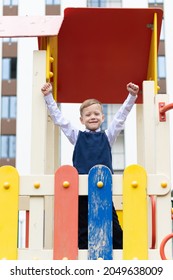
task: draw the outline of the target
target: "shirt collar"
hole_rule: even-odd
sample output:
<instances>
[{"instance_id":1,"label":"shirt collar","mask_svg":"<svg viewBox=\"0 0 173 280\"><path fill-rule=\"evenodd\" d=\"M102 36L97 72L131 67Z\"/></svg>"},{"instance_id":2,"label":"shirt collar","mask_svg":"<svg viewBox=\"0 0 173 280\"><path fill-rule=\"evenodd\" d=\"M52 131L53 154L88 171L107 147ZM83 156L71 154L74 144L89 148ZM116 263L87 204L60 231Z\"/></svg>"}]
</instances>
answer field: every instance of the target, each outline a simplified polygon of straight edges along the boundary
<instances>
[{"instance_id":1,"label":"shirt collar","mask_svg":"<svg viewBox=\"0 0 173 280\"><path fill-rule=\"evenodd\" d=\"M93 132L99 132L101 131L101 128L98 128L98 129ZM87 132L92 132L91 130L87 129L84 130Z\"/></svg>"}]
</instances>

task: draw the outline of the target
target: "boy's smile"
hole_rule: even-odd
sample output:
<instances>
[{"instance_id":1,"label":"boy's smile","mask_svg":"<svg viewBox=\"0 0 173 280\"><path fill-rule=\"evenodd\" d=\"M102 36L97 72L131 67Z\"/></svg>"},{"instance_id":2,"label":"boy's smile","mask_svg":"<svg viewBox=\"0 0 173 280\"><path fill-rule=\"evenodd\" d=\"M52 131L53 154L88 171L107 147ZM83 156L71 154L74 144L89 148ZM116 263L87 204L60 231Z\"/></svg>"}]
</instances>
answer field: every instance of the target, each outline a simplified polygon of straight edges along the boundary
<instances>
[{"instance_id":1,"label":"boy's smile","mask_svg":"<svg viewBox=\"0 0 173 280\"><path fill-rule=\"evenodd\" d=\"M92 131L99 129L104 120L104 116L102 112L102 109L100 104L93 104L83 109L82 116L80 117L81 123L85 125L86 128Z\"/></svg>"}]
</instances>

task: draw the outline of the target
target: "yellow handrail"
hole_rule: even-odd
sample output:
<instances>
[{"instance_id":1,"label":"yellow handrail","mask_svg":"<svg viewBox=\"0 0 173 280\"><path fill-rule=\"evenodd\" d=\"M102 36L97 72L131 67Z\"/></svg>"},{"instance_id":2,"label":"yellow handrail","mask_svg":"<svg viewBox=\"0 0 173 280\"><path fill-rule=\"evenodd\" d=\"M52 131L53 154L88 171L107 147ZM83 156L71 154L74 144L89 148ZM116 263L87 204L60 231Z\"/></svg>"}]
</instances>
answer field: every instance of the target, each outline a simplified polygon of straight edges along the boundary
<instances>
[{"instance_id":1,"label":"yellow handrail","mask_svg":"<svg viewBox=\"0 0 173 280\"><path fill-rule=\"evenodd\" d=\"M57 85L58 61L58 37L56 36L48 36L46 37L41 37L40 40L40 49L45 50L46 50L46 80L47 82L51 82L53 85L53 95L55 100L57 101Z\"/></svg>"},{"instance_id":2,"label":"yellow handrail","mask_svg":"<svg viewBox=\"0 0 173 280\"><path fill-rule=\"evenodd\" d=\"M147 80L154 80L154 84L155 94L157 94L159 89L160 89L158 85L158 79L157 62L157 55L158 51L157 46L157 13L154 13L154 17L153 26L151 42L150 49L149 60L148 67Z\"/></svg>"}]
</instances>

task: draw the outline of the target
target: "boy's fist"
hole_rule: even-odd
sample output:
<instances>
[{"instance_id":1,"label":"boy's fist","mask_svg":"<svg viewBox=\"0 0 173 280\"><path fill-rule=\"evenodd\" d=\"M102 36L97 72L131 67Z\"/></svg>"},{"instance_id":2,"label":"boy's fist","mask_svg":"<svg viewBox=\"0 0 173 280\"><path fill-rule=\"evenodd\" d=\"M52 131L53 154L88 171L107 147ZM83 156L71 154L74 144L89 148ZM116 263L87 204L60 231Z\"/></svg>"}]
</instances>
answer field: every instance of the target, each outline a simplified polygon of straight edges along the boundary
<instances>
[{"instance_id":1,"label":"boy's fist","mask_svg":"<svg viewBox=\"0 0 173 280\"><path fill-rule=\"evenodd\" d=\"M138 94L139 90L139 86L131 82L127 84L127 90L130 94L134 95L134 96Z\"/></svg>"},{"instance_id":2,"label":"boy's fist","mask_svg":"<svg viewBox=\"0 0 173 280\"><path fill-rule=\"evenodd\" d=\"M41 89L42 92L45 96L51 93L52 93L52 87L51 83L46 83L46 85L45 83Z\"/></svg>"}]
</instances>

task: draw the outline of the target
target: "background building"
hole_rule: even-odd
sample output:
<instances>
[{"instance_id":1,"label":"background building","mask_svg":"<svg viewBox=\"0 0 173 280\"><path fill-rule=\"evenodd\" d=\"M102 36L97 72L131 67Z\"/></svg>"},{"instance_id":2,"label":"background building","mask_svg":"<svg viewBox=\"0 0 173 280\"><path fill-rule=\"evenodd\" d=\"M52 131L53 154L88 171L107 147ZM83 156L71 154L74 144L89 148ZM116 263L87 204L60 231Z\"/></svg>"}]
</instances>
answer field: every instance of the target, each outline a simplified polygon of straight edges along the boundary
<instances>
[{"instance_id":1,"label":"background building","mask_svg":"<svg viewBox=\"0 0 173 280\"><path fill-rule=\"evenodd\" d=\"M31 125L30 114L31 110L32 72L32 60L33 50L37 49L37 42L36 38L29 38L11 39L8 38L1 40L0 47L1 52L0 67L1 82L0 83L0 116L1 120L0 131L0 166L9 164L17 167L20 173L30 174L30 135ZM171 32L170 28L172 19L170 14L171 8L173 9L172 1L154 0L142 0L138 1L134 0L87 0L61 0L29 0L0 0L0 14L4 16L39 15L60 15L66 7L99 7L136 8L161 7L164 11L164 15L158 55L158 76L160 89L159 93L168 93L172 100L171 93L171 75L173 67L173 59L171 60ZM136 163L136 119L135 106L125 124L125 128L120 135L117 141L113 147L113 163L115 172L122 172L125 166L132 163ZM61 149L60 160L62 164L71 164L72 146L62 134L61 136ZM104 105L104 109L106 118L104 125L106 128L119 106L120 105ZM79 122L79 114L78 112L79 104L74 104L74 111L72 122L77 125L82 126ZM71 118L71 104L61 104L61 109L67 118Z\"/></svg>"}]
</instances>

